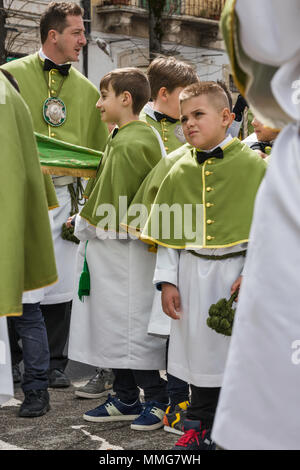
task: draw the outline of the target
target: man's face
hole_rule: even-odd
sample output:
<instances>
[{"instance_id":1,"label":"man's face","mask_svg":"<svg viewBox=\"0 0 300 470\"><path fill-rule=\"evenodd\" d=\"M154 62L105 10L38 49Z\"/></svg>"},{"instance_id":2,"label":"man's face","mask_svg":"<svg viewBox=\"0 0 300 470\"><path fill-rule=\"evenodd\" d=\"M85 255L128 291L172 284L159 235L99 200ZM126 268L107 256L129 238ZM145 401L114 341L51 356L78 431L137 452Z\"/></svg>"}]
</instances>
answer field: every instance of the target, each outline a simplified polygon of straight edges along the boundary
<instances>
[{"instance_id":1,"label":"man's face","mask_svg":"<svg viewBox=\"0 0 300 470\"><path fill-rule=\"evenodd\" d=\"M111 122L118 123L122 109L122 95L116 96L115 92L112 87L111 83L108 84L108 89L100 89L100 97L96 105L97 109L100 109L102 119L104 122L111 123Z\"/></svg>"},{"instance_id":2,"label":"man's face","mask_svg":"<svg viewBox=\"0 0 300 470\"><path fill-rule=\"evenodd\" d=\"M167 101L168 110L167 114L175 119L179 119L180 115L180 107L179 96L184 87L176 87L171 93L167 92L168 102Z\"/></svg>"},{"instance_id":3,"label":"man's face","mask_svg":"<svg viewBox=\"0 0 300 470\"><path fill-rule=\"evenodd\" d=\"M210 101L208 95L202 95L200 96L191 98L182 102L181 107L181 120L183 131L187 141L194 147L205 150L209 150L218 145L225 137L226 129L230 122L230 111L226 108L219 112Z\"/></svg>"},{"instance_id":4,"label":"man's face","mask_svg":"<svg viewBox=\"0 0 300 470\"><path fill-rule=\"evenodd\" d=\"M84 26L83 20L81 16L68 15L66 19L67 23L66 27L61 34L56 31L55 39L56 41L55 46L57 51L57 55L61 58L59 63L72 62L78 62L80 53L82 47L86 45L85 31Z\"/></svg>"}]
</instances>

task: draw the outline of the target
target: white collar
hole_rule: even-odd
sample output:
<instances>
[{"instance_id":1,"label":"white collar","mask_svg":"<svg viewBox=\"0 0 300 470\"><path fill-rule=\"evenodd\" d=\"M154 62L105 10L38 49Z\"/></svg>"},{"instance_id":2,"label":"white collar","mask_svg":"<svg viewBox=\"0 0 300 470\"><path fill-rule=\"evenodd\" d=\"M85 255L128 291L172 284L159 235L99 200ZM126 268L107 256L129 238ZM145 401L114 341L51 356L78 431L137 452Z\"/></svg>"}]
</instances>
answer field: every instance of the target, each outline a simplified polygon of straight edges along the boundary
<instances>
[{"instance_id":1,"label":"white collar","mask_svg":"<svg viewBox=\"0 0 300 470\"><path fill-rule=\"evenodd\" d=\"M39 51L39 55L41 59L45 61L47 59L52 61L53 62L50 58L46 56L42 48L42 46ZM55 64L58 65L65 65L63 64Z\"/></svg>"}]
</instances>

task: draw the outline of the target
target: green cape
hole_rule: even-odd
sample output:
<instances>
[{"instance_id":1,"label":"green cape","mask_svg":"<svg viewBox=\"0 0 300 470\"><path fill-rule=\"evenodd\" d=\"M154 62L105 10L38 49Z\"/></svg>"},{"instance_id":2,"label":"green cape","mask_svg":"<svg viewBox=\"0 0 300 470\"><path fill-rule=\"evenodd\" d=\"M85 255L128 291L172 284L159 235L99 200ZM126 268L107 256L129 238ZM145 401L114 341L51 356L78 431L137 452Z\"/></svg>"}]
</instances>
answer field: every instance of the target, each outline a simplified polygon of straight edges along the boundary
<instances>
[{"instance_id":1,"label":"green cape","mask_svg":"<svg viewBox=\"0 0 300 470\"><path fill-rule=\"evenodd\" d=\"M132 121L119 129L118 133L114 137L110 136L98 171L96 177L89 186L88 192L89 198L80 214L84 218L92 225L107 230L120 231L119 226L120 222L125 214L127 209L139 187L148 173L161 160L161 151L159 142L154 132L149 125L141 121ZM110 210L111 217L107 214L99 215L99 205L104 210L104 204L109 205L108 210ZM125 198L120 204L120 196Z\"/></svg>"},{"instance_id":2,"label":"green cape","mask_svg":"<svg viewBox=\"0 0 300 470\"><path fill-rule=\"evenodd\" d=\"M212 158L199 165L196 158L196 150L186 146L184 154L179 158L174 157L172 166L166 174L162 171L160 175L158 170L153 173L153 179L147 182L148 191L142 201L149 212L150 193L153 195L151 211L141 235L142 240L177 249L192 248L221 248L231 246L248 241L250 227L256 193L265 172L266 164L257 154L237 139L233 140L223 147L224 159ZM136 221L130 219L131 231L135 228ZM158 190L159 176L163 177ZM129 206L128 217L133 207Z\"/></svg>"},{"instance_id":3,"label":"green cape","mask_svg":"<svg viewBox=\"0 0 300 470\"><path fill-rule=\"evenodd\" d=\"M22 315L22 295L23 291L36 289L54 283L57 279L56 268L45 191L30 114L26 105L21 97L4 76L0 73L0 136L1 148L0 171L2 176L0 191L2 224L0 234L0 244L2 251L0 266L0 315Z\"/></svg>"},{"instance_id":4,"label":"green cape","mask_svg":"<svg viewBox=\"0 0 300 470\"><path fill-rule=\"evenodd\" d=\"M35 136L37 141L39 155L43 173L55 175L71 175L77 177L88 177L95 176L99 164L103 154L102 152L98 152L84 147L78 146L39 134L35 132Z\"/></svg>"}]
</instances>

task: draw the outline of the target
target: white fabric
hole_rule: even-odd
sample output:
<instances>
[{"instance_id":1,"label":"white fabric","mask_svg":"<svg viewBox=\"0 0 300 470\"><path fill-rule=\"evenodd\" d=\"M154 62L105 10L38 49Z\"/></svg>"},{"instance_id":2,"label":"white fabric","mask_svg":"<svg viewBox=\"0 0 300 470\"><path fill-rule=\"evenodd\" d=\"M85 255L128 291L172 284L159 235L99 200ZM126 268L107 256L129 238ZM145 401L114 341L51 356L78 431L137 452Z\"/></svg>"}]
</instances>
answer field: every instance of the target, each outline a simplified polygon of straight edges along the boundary
<instances>
[{"instance_id":1,"label":"white fabric","mask_svg":"<svg viewBox=\"0 0 300 470\"><path fill-rule=\"evenodd\" d=\"M299 324L300 283L299 279L300 253L299 247L300 231L299 207L300 203L300 146L299 125L291 124L281 132L275 142L268 170L257 196L248 252L229 356L213 432L213 437L218 444L227 449L300 449L299 434L299 403L300 373L297 347L299 350Z\"/></svg>"},{"instance_id":2,"label":"white fabric","mask_svg":"<svg viewBox=\"0 0 300 470\"><path fill-rule=\"evenodd\" d=\"M78 218L79 228L74 232L82 240L89 239L87 247L87 261L90 273L91 289L90 296L84 298L84 302L80 302L77 293L79 277L82 270L85 244L81 244L78 254L77 273L71 320L69 347L69 357L74 360L99 367L153 370L158 369L165 369L165 339L155 337L147 334L147 327L153 300L154 290L152 279L155 263L155 255L149 252L147 245L137 240L100 239L95 238L96 228L86 225L86 233L83 219ZM90 231L94 229L94 236Z\"/></svg>"},{"instance_id":3,"label":"white fabric","mask_svg":"<svg viewBox=\"0 0 300 470\"><path fill-rule=\"evenodd\" d=\"M67 186L55 187L59 205L59 207L52 210L53 220L52 234L53 238L56 263L58 274L58 282L50 286L45 288L45 296L41 303L44 304L53 304L67 302L73 299L73 292L76 266L75 266L77 247L78 247L75 243L68 241L62 239L61 234L62 226L67 220L70 215L71 207L71 202L69 192Z\"/></svg>"},{"instance_id":4,"label":"white fabric","mask_svg":"<svg viewBox=\"0 0 300 470\"><path fill-rule=\"evenodd\" d=\"M281 0L251 0L251 4L242 0L237 0L235 9L240 21L240 37L243 48L249 57L261 63L275 66L279 66L295 57L299 53L300 45L299 25L300 11L300 0L289 0L286 3Z\"/></svg>"},{"instance_id":5,"label":"white fabric","mask_svg":"<svg viewBox=\"0 0 300 470\"><path fill-rule=\"evenodd\" d=\"M248 146L250 147L252 144L258 141L257 137L255 132L254 132L248 136L244 139L241 141L244 143Z\"/></svg>"},{"instance_id":6,"label":"white fabric","mask_svg":"<svg viewBox=\"0 0 300 470\"><path fill-rule=\"evenodd\" d=\"M22 304L31 304L40 302L44 299L45 293L45 288L40 288L38 289L32 290L24 292L23 291L22 300ZM53 210L49 211L48 212L49 219L51 230L53 230L53 213L52 215Z\"/></svg>"},{"instance_id":7,"label":"white fabric","mask_svg":"<svg viewBox=\"0 0 300 470\"><path fill-rule=\"evenodd\" d=\"M6 317L0 317L0 405L8 401L14 394L11 365L10 349L8 336L7 325L7 321Z\"/></svg>"},{"instance_id":8,"label":"white fabric","mask_svg":"<svg viewBox=\"0 0 300 470\"><path fill-rule=\"evenodd\" d=\"M182 313L180 320L171 320L171 326L168 363L168 373L196 386L207 387L217 387L221 385L230 338L219 334L208 327L206 323L210 306L222 298L229 298L231 286L241 273L245 258L240 256L219 260L210 260L197 257L186 250L175 250L159 247L157 257L157 268L154 278L155 282L162 281L169 282L176 277L174 270L177 263L178 283L181 300ZM247 243L233 247L215 250L197 250L198 253L213 255L221 255L246 249Z\"/></svg>"}]
</instances>

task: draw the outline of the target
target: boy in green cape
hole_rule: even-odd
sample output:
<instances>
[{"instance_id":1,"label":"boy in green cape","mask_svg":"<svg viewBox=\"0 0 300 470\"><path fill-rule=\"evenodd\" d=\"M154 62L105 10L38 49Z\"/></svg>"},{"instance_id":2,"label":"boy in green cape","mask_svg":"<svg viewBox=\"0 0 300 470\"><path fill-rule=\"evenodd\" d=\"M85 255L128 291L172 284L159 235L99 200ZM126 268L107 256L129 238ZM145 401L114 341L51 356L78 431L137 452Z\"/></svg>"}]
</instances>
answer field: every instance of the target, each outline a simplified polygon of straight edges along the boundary
<instances>
[{"instance_id":1,"label":"boy in green cape","mask_svg":"<svg viewBox=\"0 0 300 470\"><path fill-rule=\"evenodd\" d=\"M89 199L75 222L75 235L85 243L85 277L88 269L90 277L90 293L85 292L84 303L75 298L73 305L69 349L69 357L74 360L106 368L112 368L115 376L113 387L117 397L109 397L105 403L84 414L84 420L96 422L135 420L130 427L137 430L152 430L163 426L162 419L168 402L165 381L160 378L159 370L165 368L165 340L148 335L147 329L154 293L152 279L156 256L148 251L148 247L138 240L129 238L126 233L119 232L119 224L142 181L161 158L161 146L156 132L146 123L139 120L139 113L150 96L150 87L146 76L138 68L116 69L102 78L100 85L101 97L97 105L102 114L102 119L107 122L115 122L118 126L109 137L104 155L93 184L89 186ZM139 387L144 390L146 403L144 408L139 399Z\"/></svg>"},{"instance_id":2,"label":"boy in green cape","mask_svg":"<svg viewBox=\"0 0 300 470\"><path fill-rule=\"evenodd\" d=\"M155 196L149 217L144 227L140 227L142 240L159 244L154 279L154 283L162 286L162 304L164 312L172 318L168 363L168 372L191 384L191 403L182 429L184 434L175 446L176 450L197 450L214 448L210 433L220 390L229 342L229 338L221 335L210 329L206 323L210 306L221 298L230 296L240 284L256 192L265 173L265 162L253 151L236 139L225 135L232 119L227 96L222 87L214 82L200 82L186 88L180 95L181 109L181 120L185 136L190 145L182 155L175 156L171 167L161 171L161 183ZM159 168L163 162L155 169L154 188L158 185ZM149 207L149 197L145 194L146 207ZM147 187L151 193L151 180ZM131 218L129 225L135 223Z\"/></svg>"}]
</instances>

